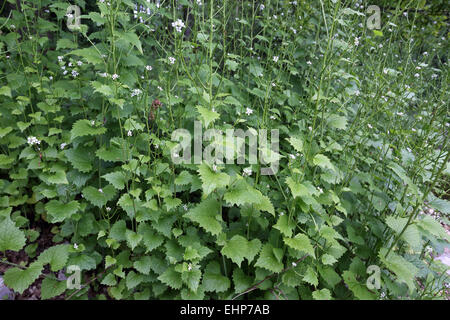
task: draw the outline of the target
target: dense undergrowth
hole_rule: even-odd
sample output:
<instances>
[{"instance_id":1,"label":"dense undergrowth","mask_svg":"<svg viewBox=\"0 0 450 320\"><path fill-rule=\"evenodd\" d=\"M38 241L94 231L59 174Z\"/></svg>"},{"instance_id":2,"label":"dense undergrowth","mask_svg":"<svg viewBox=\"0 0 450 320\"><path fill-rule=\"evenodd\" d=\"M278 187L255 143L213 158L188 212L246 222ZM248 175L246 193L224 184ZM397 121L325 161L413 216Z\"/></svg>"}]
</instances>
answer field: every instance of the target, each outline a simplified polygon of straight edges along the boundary
<instances>
[{"instance_id":1,"label":"dense undergrowth","mask_svg":"<svg viewBox=\"0 0 450 320\"><path fill-rule=\"evenodd\" d=\"M26 251L29 262L9 268L2 277L6 285L20 293L42 276L42 299L63 295L71 299L86 299L89 292L101 292L95 298L140 299L416 299L445 298L448 281L444 265L432 258L448 247L449 236L440 223L448 224L449 138L448 18L439 1L399 1L394 8L389 2L367 3L334 0L312 1L133 1L129 0L69 1L32 0L4 2L0 15L0 252ZM274 175L261 175L262 164L236 164L204 163L179 164L174 161L172 132L182 128L193 133L196 119L206 128L279 131L279 151L268 162L280 162ZM82 287L69 289L56 275L67 270L80 267ZM42 223L51 224L53 245L40 254L36 251ZM368 29L368 5L380 5L380 29ZM81 7L81 28L68 28L67 21L77 22L66 10L71 3ZM440 219L427 214L431 208L441 213ZM234 155L238 149L228 145Z\"/></svg>"}]
</instances>

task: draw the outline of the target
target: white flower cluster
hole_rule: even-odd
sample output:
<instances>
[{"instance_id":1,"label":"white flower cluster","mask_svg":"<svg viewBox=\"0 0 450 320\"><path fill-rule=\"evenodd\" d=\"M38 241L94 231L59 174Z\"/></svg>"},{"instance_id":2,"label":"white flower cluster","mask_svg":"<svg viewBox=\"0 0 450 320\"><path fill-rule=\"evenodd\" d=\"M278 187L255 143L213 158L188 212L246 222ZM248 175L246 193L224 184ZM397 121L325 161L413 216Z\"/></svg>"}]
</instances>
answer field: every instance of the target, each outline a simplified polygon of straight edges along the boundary
<instances>
[{"instance_id":1,"label":"white flower cluster","mask_svg":"<svg viewBox=\"0 0 450 320\"><path fill-rule=\"evenodd\" d=\"M131 92L131 97L137 96L141 94L142 94L142 90L138 89L133 89L132 94Z\"/></svg>"},{"instance_id":2,"label":"white flower cluster","mask_svg":"<svg viewBox=\"0 0 450 320\"><path fill-rule=\"evenodd\" d=\"M181 33L182 32L182 28L186 27L185 26L185 25L181 19L177 19L176 21L172 23L172 27L174 27L175 28L177 32Z\"/></svg>"},{"instance_id":3,"label":"white flower cluster","mask_svg":"<svg viewBox=\"0 0 450 320\"><path fill-rule=\"evenodd\" d=\"M174 57L170 57L168 58L170 63L170 64L174 64L176 60Z\"/></svg>"},{"instance_id":4,"label":"white flower cluster","mask_svg":"<svg viewBox=\"0 0 450 320\"><path fill-rule=\"evenodd\" d=\"M27 140L28 144L32 146L33 145L40 145L41 141L36 138L37 137L31 136L27 138Z\"/></svg>"},{"instance_id":5,"label":"white flower cluster","mask_svg":"<svg viewBox=\"0 0 450 320\"><path fill-rule=\"evenodd\" d=\"M252 170L249 166L248 168L244 168L243 171L243 176L251 176L252 174Z\"/></svg>"},{"instance_id":6,"label":"white flower cluster","mask_svg":"<svg viewBox=\"0 0 450 320\"><path fill-rule=\"evenodd\" d=\"M141 14L145 14L148 16L152 15L151 14L151 11L149 7L146 8L145 6L141 5L138 6L136 3L134 11L134 17L135 19L139 18L139 22L144 24L144 20L142 16L143 15L139 16ZM147 0L148 4L150 1L151 0Z\"/></svg>"}]
</instances>

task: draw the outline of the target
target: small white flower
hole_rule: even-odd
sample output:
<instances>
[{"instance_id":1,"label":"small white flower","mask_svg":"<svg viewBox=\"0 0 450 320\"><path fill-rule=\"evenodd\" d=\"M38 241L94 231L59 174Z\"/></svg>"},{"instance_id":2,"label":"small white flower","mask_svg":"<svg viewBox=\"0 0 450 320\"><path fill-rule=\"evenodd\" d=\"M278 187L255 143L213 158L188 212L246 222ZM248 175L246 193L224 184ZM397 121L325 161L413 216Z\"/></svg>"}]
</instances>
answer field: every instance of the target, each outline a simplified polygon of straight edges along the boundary
<instances>
[{"instance_id":1,"label":"small white flower","mask_svg":"<svg viewBox=\"0 0 450 320\"><path fill-rule=\"evenodd\" d=\"M373 127L370 123L368 124L367 124L370 129L374 128Z\"/></svg>"},{"instance_id":2,"label":"small white flower","mask_svg":"<svg viewBox=\"0 0 450 320\"><path fill-rule=\"evenodd\" d=\"M77 64L78 66L82 66L83 62L81 61L77 61Z\"/></svg>"},{"instance_id":3,"label":"small white flower","mask_svg":"<svg viewBox=\"0 0 450 320\"><path fill-rule=\"evenodd\" d=\"M109 212L111 211L111 208L110 207L106 207L106 211Z\"/></svg>"},{"instance_id":4,"label":"small white flower","mask_svg":"<svg viewBox=\"0 0 450 320\"><path fill-rule=\"evenodd\" d=\"M31 136L27 138L27 141L29 145L40 145L41 141L36 138L37 137Z\"/></svg>"},{"instance_id":5,"label":"small white flower","mask_svg":"<svg viewBox=\"0 0 450 320\"><path fill-rule=\"evenodd\" d=\"M399 116L403 116L405 114L402 112L397 112L396 114Z\"/></svg>"},{"instance_id":6,"label":"small white flower","mask_svg":"<svg viewBox=\"0 0 450 320\"><path fill-rule=\"evenodd\" d=\"M127 136L131 137L132 136L132 132L130 129L127 133Z\"/></svg>"},{"instance_id":7,"label":"small white flower","mask_svg":"<svg viewBox=\"0 0 450 320\"><path fill-rule=\"evenodd\" d=\"M305 62L308 64L306 65L312 65L312 62L310 61Z\"/></svg>"},{"instance_id":8,"label":"small white flower","mask_svg":"<svg viewBox=\"0 0 450 320\"><path fill-rule=\"evenodd\" d=\"M289 154L289 157L293 160L297 159L296 158L295 155L291 154Z\"/></svg>"},{"instance_id":9,"label":"small white flower","mask_svg":"<svg viewBox=\"0 0 450 320\"><path fill-rule=\"evenodd\" d=\"M354 39L354 45L357 46L359 45L359 39L360 38L356 37Z\"/></svg>"},{"instance_id":10,"label":"small white flower","mask_svg":"<svg viewBox=\"0 0 450 320\"><path fill-rule=\"evenodd\" d=\"M108 73L104 72L106 73L100 73L99 75L104 78L106 78L108 75Z\"/></svg>"},{"instance_id":11,"label":"small white flower","mask_svg":"<svg viewBox=\"0 0 450 320\"><path fill-rule=\"evenodd\" d=\"M284 212L280 212L280 216L283 216L284 214Z\"/></svg>"},{"instance_id":12,"label":"small white flower","mask_svg":"<svg viewBox=\"0 0 450 320\"><path fill-rule=\"evenodd\" d=\"M60 146L60 149L63 150L66 146L67 144L66 143L62 143Z\"/></svg>"},{"instance_id":13,"label":"small white flower","mask_svg":"<svg viewBox=\"0 0 450 320\"><path fill-rule=\"evenodd\" d=\"M74 246L74 250L75 248L77 251L78 247L77 243L74 243L73 248Z\"/></svg>"},{"instance_id":14,"label":"small white flower","mask_svg":"<svg viewBox=\"0 0 450 320\"><path fill-rule=\"evenodd\" d=\"M192 269L192 265L190 262L188 266L188 271L191 271Z\"/></svg>"},{"instance_id":15,"label":"small white flower","mask_svg":"<svg viewBox=\"0 0 450 320\"><path fill-rule=\"evenodd\" d=\"M148 65L145 67L147 71L151 71L152 70L152 66Z\"/></svg>"},{"instance_id":16,"label":"small white flower","mask_svg":"<svg viewBox=\"0 0 450 320\"><path fill-rule=\"evenodd\" d=\"M185 25L181 19L177 19L176 21L172 23L172 27L174 27L175 28L177 32L181 33L182 32L182 28L186 27L185 26Z\"/></svg>"},{"instance_id":17,"label":"small white flower","mask_svg":"<svg viewBox=\"0 0 450 320\"><path fill-rule=\"evenodd\" d=\"M243 174L244 176L248 176L252 175L252 169L250 168L244 168L243 170Z\"/></svg>"},{"instance_id":18,"label":"small white flower","mask_svg":"<svg viewBox=\"0 0 450 320\"><path fill-rule=\"evenodd\" d=\"M170 64L174 64L176 60L174 57L170 57L168 58L170 63Z\"/></svg>"},{"instance_id":19,"label":"small white flower","mask_svg":"<svg viewBox=\"0 0 450 320\"><path fill-rule=\"evenodd\" d=\"M212 170L215 172L217 172L217 168L216 164L213 164L212 166Z\"/></svg>"},{"instance_id":20,"label":"small white flower","mask_svg":"<svg viewBox=\"0 0 450 320\"><path fill-rule=\"evenodd\" d=\"M72 76L75 78L80 74L75 70L72 71Z\"/></svg>"},{"instance_id":21,"label":"small white flower","mask_svg":"<svg viewBox=\"0 0 450 320\"><path fill-rule=\"evenodd\" d=\"M279 59L279 57L277 56L273 56L273 61L276 63Z\"/></svg>"},{"instance_id":22,"label":"small white flower","mask_svg":"<svg viewBox=\"0 0 450 320\"><path fill-rule=\"evenodd\" d=\"M52 80L53 80L53 76L49 76L49 79Z\"/></svg>"},{"instance_id":23,"label":"small white flower","mask_svg":"<svg viewBox=\"0 0 450 320\"><path fill-rule=\"evenodd\" d=\"M292 262L292 266L295 267L298 265L294 262Z\"/></svg>"},{"instance_id":24,"label":"small white flower","mask_svg":"<svg viewBox=\"0 0 450 320\"><path fill-rule=\"evenodd\" d=\"M184 203L183 208L186 212L188 210L188 206L185 204Z\"/></svg>"},{"instance_id":25,"label":"small white flower","mask_svg":"<svg viewBox=\"0 0 450 320\"><path fill-rule=\"evenodd\" d=\"M265 7L262 3L260 6L260 10L264 10Z\"/></svg>"},{"instance_id":26,"label":"small white flower","mask_svg":"<svg viewBox=\"0 0 450 320\"><path fill-rule=\"evenodd\" d=\"M103 193L103 190L101 188L97 190L100 191L98 192Z\"/></svg>"},{"instance_id":27,"label":"small white flower","mask_svg":"<svg viewBox=\"0 0 450 320\"><path fill-rule=\"evenodd\" d=\"M420 75L419 73L415 73L417 74L413 74L415 75L413 76L417 78L421 76Z\"/></svg>"},{"instance_id":28,"label":"small white flower","mask_svg":"<svg viewBox=\"0 0 450 320\"><path fill-rule=\"evenodd\" d=\"M318 193L323 193L323 189L319 187L317 187L317 190L320 192Z\"/></svg>"},{"instance_id":29,"label":"small white flower","mask_svg":"<svg viewBox=\"0 0 450 320\"><path fill-rule=\"evenodd\" d=\"M163 90L160 86L156 87L161 91L163 91Z\"/></svg>"},{"instance_id":30,"label":"small white flower","mask_svg":"<svg viewBox=\"0 0 450 320\"><path fill-rule=\"evenodd\" d=\"M92 120L91 123L92 126L96 125L95 124L95 120Z\"/></svg>"},{"instance_id":31,"label":"small white flower","mask_svg":"<svg viewBox=\"0 0 450 320\"><path fill-rule=\"evenodd\" d=\"M131 94L131 97L137 96L141 94L142 92L142 90L138 89L134 89Z\"/></svg>"},{"instance_id":32,"label":"small white flower","mask_svg":"<svg viewBox=\"0 0 450 320\"><path fill-rule=\"evenodd\" d=\"M72 67L73 66L71 62L69 62L68 65L70 67Z\"/></svg>"},{"instance_id":33,"label":"small white flower","mask_svg":"<svg viewBox=\"0 0 450 320\"><path fill-rule=\"evenodd\" d=\"M277 85L273 82L271 83L272 87L275 87Z\"/></svg>"},{"instance_id":34,"label":"small white flower","mask_svg":"<svg viewBox=\"0 0 450 320\"><path fill-rule=\"evenodd\" d=\"M251 115L253 112L253 110L247 107L246 110L246 112L244 112L248 115Z\"/></svg>"},{"instance_id":35,"label":"small white flower","mask_svg":"<svg viewBox=\"0 0 450 320\"><path fill-rule=\"evenodd\" d=\"M62 62L63 60L63 56L59 56L57 57L59 62Z\"/></svg>"},{"instance_id":36,"label":"small white flower","mask_svg":"<svg viewBox=\"0 0 450 320\"><path fill-rule=\"evenodd\" d=\"M119 78L119 75L117 74L113 74L112 77L113 80L115 80Z\"/></svg>"}]
</instances>

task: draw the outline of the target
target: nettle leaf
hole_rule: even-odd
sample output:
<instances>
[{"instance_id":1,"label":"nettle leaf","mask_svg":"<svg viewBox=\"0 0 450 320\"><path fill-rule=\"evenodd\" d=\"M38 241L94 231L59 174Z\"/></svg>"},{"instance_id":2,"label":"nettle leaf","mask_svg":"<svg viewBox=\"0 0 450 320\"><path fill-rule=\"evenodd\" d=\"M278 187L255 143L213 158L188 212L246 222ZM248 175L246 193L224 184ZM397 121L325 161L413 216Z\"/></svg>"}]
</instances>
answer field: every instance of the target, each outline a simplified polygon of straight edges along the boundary
<instances>
[{"instance_id":1,"label":"nettle leaf","mask_svg":"<svg viewBox=\"0 0 450 320\"><path fill-rule=\"evenodd\" d=\"M209 232L213 235L219 235L222 231L222 224L218 221L222 221L222 218L220 214L220 203L216 200L212 198L207 198L209 199L204 200L194 208L189 211L185 216L191 220L198 223L202 228Z\"/></svg>"},{"instance_id":2,"label":"nettle leaf","mask_svg":"<svg viewBox=\"0 0 450 320\"><path fill-rule=\"evenodd\" d=\"M104 127L97 127L96 125L92 125L90 121L85 119L83 119L75 122L72 128L71 133L71 140L72 140L78 137L89 136L101 135L105 133L106 133L107 129Z\"/></svg>"},{"instance_id":3,"label":"nettle leaf","mask_svg":"<svg viewBox=\"0 0 450 320\"><path fill-rule=\"evenodd\" d=\"M158 278L160 281L168 286L173 289L180 289L182 286L182 280L181 273L180 273L176 271L174 266L169 266Z\"/></svg>"},{"instance_id":4,"label":"nettle leaf","mask_svg":"<svg viewBox=\"0 0 450 320\"><path fill-rule=\"evenodd\" d=\"M256 255L257 255L261 247L261 243L260 240L256 239L249 241L245 238L239 235L234 235L230 240L226 242L225 246L222 248L221 253L229 258L239 266L240 266L245 257L250 264Z\"/></svg>"},{"instance_id":5,"label":"nettle leaf","mask_svg":"<svg viewBox=\"0 0 450 320\"><path fill-rule=\"evenodd\" d=\"M315 254L314 249L309 239L305 234L301 234L299 233L293 238L284 238L284 242L290 247L294 249L308 254L315 258Z\"/></svg>"},{"instance_id":6,"label":"nettle leaf","mask_svg":"<svg viewBox=\"0 0 450 320\"><path fill-rule=\"evenodd\" d=\"M21 294L40 276L43 269L43 264L36 262L34 262L27 268L23 270L16 267L8 269L5 273L3 277L6 286Z\"/></svg>"},{"instance_id":7,"label":"nettle leaf","mask_svg":"<svg viewBox=\"0 0 450 320\"><path fill-rule=\"evenodd\" d=\"M91 186L85 187L82 192L85 199L89 201L92 204L98 207L102 207L106 205L107 202L113 199L116 193L116 192L115 188L111 185L107 185L107 186L101 189L97 189Z\"/></svg>"},{"instance_id":8,"label":"nettle leaf","mask_svg":"<svg viewBox=\"0 0 450 320\"><path fill-rule=\"evenodd\" d=\"M52 223L62 222L67 219L68 219L78 211L80 206L78 202L74 200L68 203L64 203L57 200L50 200L45 206L46 211L50 215Z\"/></svg>"},{"instance_id":9,"label":"nettle leaf","mask_svg":"<svg viewBox=\"0 0 450 320\"><path fill-rule=\"evenodd\" d=\"M102 146L101 148L96 151L96 156L101 159L105 161L116 162L125 162L128 158L127 152L123 149L117 147L111 146L110 147Z\"/></svg>"},{"instance_id":10,"label":"nettle leaf","mask_svg":"<svg viewBox=\"0 0 450 320\"><path fill-rule=\"evenodd\" d=\"M127 274L126 279L126 285L129 290L131 290L138 286L138 285L144 281L144 279L143 275L133 272L135 271L131 271Z\"/></svg>"},{"instance_id":11,"label":"nettle leaf","mask_svg":"<svg viewBox=\"0 0 450 320\"><path fill-rule=\"evenodd\" d=\"M196 108L200 115L201 120L206 128L208 128L209 124L220 118L220 114L214 111L213 111L201 106L197 106Z\"/></svg>"},{"instance_id":12,"label":"nettle leaf","mask_svg":"<svg viewBox=\"0 0 450 320\"><path fill-rule=\"evenodd\" d=\"M92 169L92 155L90 150L86 148L80 147L76 147L78 148L65 150L64 152L67 158L74 168L81 172L86 173L91 171Z\"/></svg>"},{"instance_id":13,"label":"nettle leaf","mask_svg":"<svg viewBox=\"0 0 450 320\"><path fill-rule=\"evenodd\" d=\"M216 172L211 169L207 164L203 163L199 166L198 173L199 171L200 177L202 182L202 186L205 196L209 195L212 192L218 188L226 187L229 183L230 177L228 174L220 172Z\"/></svg>"},{"instance_id":14,"label":"nettle leaf","mask_svg":"<svg viewBox=\"0 0 450 320\"><path fill-rule=\"evenodd\" d=\"M209 292L213 291L214 292L223 292L229 289L230 285L230 280L226 277L222 275L220 268L220 264L216 261L211 261L206 267L204 272L203 279L202 283L205 291Z\"/></svg>"},{"instance_id":15,"label":"nettle leaf","mask_svg":"<svg viewBox=\"0 0 450 320\"><path fill-rule=\"evenodd\" d=\"M415 287L415 283L414 279L416 274L418 273L418 269L411 263L409 262L401 256L391 251L387 257L386 256L388 249L386 248L381 248L379 252L378 256L388 269L395 273L399 281L405 283L409 288L412 293Z\"/></svg>"},{"instance_id":16,"label":"nettle leaf","mask_svg":"<svg viewBox=\"0 0 450 320\"><path fill-rule=\"evenodd\" d=\"M46 278L42 281L41 288L41 299L44 300L50 299L60 295L66 291L67 287L67 282L64 280L58 280L47 278Z\"/></svg>"},{"instance_id":17,"label":"nettle leaf","mask_svg":"<svg viewBox=\"0 0 450 320\"><path fill-rule=\"evenodd\" d=\"M11 219L8 216L0 222L0 252L4 252L7 250L15 251L19 251L25 246L26 242L25 233L19 229Z\"/></svg>"},{"instance_id":18,"label":"nettle leaf","mask_svg":"<svg viewBox=\"0 0 450 320\"><path fill-rule=\"evenodd\" d=\"M256 267L260 267L266 269L275 273L281 272L282 271L284 266L282 262L277 258L274 252L274 248L270 243L266 243L263 247L259 257L255 265Z\"/></svg>"},{"instance_id":19,"label":"nettle leaf","mask_svg":"<svg viewBox=\"0 0 450 320\"><path fill-rule=\"evenodd\" d=\"M68 260L69 256L70 245L64 244L56 245L45 250L39 257L37 261L43 265L50 264L51 271L58 271L65 267Z\"/></svg>"},{"instance_id":20,"label":"nettle leaf","mask_svg":"<svg viewBox=\"0 0 450 320\"><path fill-rule=\"evenodd\" d=\"M113 185L117 190L121 190L125 188L125 185L128 181L124 172L118 171L110 173L109 173L102 176L102 178L103 178Z\"/></svg>"}]
</instances>

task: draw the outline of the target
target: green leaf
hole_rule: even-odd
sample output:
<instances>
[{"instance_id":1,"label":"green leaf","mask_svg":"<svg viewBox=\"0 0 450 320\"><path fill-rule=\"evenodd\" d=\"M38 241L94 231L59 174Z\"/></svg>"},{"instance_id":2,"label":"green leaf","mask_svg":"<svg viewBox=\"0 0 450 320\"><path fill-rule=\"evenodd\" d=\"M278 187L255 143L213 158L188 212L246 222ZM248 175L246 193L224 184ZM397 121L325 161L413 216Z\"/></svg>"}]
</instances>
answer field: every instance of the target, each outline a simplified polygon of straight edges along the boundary
<instances>
[{"instance_id":1,"label":"green leaf","mask_svg":"<svg viewBox=\"0 0 450 320\"><path fill-rule=\"evenodd\" d=\"M375 294L374 294L368 290L365 284L363 284L359 283L356 279L356 275L351 271L344 271L342 276L349 289L351 290L356 298L362 300L372 300L376 299L376 298Z\"/></svg>"},{"instance_id":2,"label":"green leaf","mask_svg":"<svg viewBox=\"0 0 450 320\"><path fill-rule=\"evenodd\" d=\"M146 253L150 252L155 249L159 247L164 241L164 237L155 231L147 224L140 223L138 229L138 233L142 235L143 237L142 242L146 249Z\"/></svg>"},{"instance_id":3,"label":"green leaf","mask_svg":"<svg viewBox=\"0 0 450 320\"><path fill-rule=\"evenodd\" d=\"M69 254L70 245L64 244L56 245L49 248L44 251L39 257L37 261L43 265L50 264L51 270L55 272L60 270L65 267L68 260Z\"/></svg>"},{"instance_id":4,"label":"green leaf","mask_svg":"<svg viewBox=\"0 0 450 320\"><path fill-rule=\"evenodd\" d=\"M266 243L263 247L260 253L260 255L255 265L256 267L260 267L266 269L275 273L277 273L283 270L283 265L275 255L274 252L274 248L270 243Z\"/></svg>"},{"instance_id":5,"label":"green leaf","mask_svg":"<svg viewBox=\"0 0 450 320\"><path fill-rule=\"evenodd\" d=\"M438 237L442 239L446 239L450 242L450 237L440 223L430 216L426 215L420 220L416 220L419 227Z\"/></svg>"},{"instance_id":6,"label":"green leaf","mask_svg":"<svg viewBox=\"0 0 450 320\"><path fill-rule=\"evenodd\" d=\"M329 125L333 128L344 130L347 128L347 119L346 117L332 114L327 117L328 126Z\"/></svg>"},{"instance_id":7,"label":"green leaf","mask_svg":"<svg viewBox=\"0 0 450 320\"><path fill-rule=\"evenodd\" d=\"M217 235L222 232L222 227L219 221L223 221L220 215L220 204L216 199L209 198L204 200L198 205L194 208L189 211L185 216L191 220L198 223L202 228L209 232L213 235Z\"/></svg>"},{"instance_id":8,"label":"green leaf","mask_svg":"<svg viewBox=\"0 0 450 320\"><path fill-rule=\"evenodd\" d=\"M131 271L127 274L126 281L126 285L129 290L131 290L133 289L141 283L143 282L144 278L141 274L138 274L133 271Z\"/></svg>"},{"instance_id":9,"label":"green leaf","mask_svg":"<svg viewBox=\"0 0 450 320\"><path fill-rule=\"evenodd\" d=\"M117 190L121 190L125 188L125 184L129 181L126 178L124 173L120 171L116 171L116 172L109 173L102 176L102 177L114 186Z\"/></svg>"},{"instance_id":10,"label":"green leaf","mask_svg":"<svg viewBox=\"0 0 450 320\"><path fill-rule=\"evenodd\" d=\"M0 89L0 95L2 95L12 98L11 89L10 87L6 86L1 86Z\"/></svg>"},{"instance_id":11,"label":"green leaf","mask_svg":"<svg viewBox=\"0 0 450 320\"><path fill-rule=\"evenodd\" d=\"M251 241L249 241L245 238L239 235L234 235L230 240L226 242L225 246L222 248L221 253L229 258L239 266L240 266L245 257L250 264L256 255L257 255L261 247L261 243L258 239L254 239Z\"/></svg>"},{"instance_id":12,"label":"green leaf","mask_svg":"<svg viewBox=\"0 0 450 320\"><path fill-rule=\"evenodd\" d=\"M235 268L232 275L235 291L236 293L240 293L251 287L253 283L252 282L252 278L248 276L245 275L241 268Z\"/></svg>"},{"instance_id":13,"label":"green leaf","mask_svg":"<svg viewBox=\"0 0 450 320\"><path fill-rule=\"evenodd\" d=\"M183 281L188 287L191 291L196 292L199 286L202 274L200 270L196 269L192 269L192 270L185 272L182 273L182 279Z\"/></svg>"},{"instance_id":14,"label":"green leaf","mask_svg":"<svg viewBox=\"0 0 450 320\"><path fill-rule=\"evenodd\" d=\"M147 275L150 273L151 267L150 269L151 260L149 256L142 256L140 259L134 262L133 267L138 271L143 274Z\"/></svg>"},{"instance_id":15,"label":"green leaf","mask_svg":"<svg viewBox=\"0 0 450 320\"><path fill-rule=\"evenodd\" d=\"M0 252L4 252L7 250L15 251L19 251L25 246L26 242L25 234L20 229L16 227L15 223L8 216L0 222Z\"/></svg>"},{"instance_id":16,"label":"green leaf","mask_svg":"<svg viewBox=\"0 0 450 320\"><path fill-rule=\"evenodd\" d=\"M78 147L75 149L69 149L64 152L67 158L74 168L81 172L85 172L83 173L90 172L92 169L92 155L89 149L87 149L82 147Z\"/></svg>"},{"instance_id":17,"label":"green leaf","mask_svg":"<svg viewBox=\"0 0 450 320\"><path fill-rule=\"evenodd\" d=\"M85 187L82 192L85 199L87 200L94 205L98 207L102 207L106 205L106 203L114 198L116 192L115 188L111 185L107 185L107 186L101 189L97 189L91 186Z\"/></svg>"},{"instance_id":18,"label":"green leaf","mask_svg":"<svg viewBox=\"0 0 450 320\"><path fill-rule=\"evenodd\" d=\"M213 191L218 188L226 187L229 184L230 176L225 173L218 172L214 172L207 164L203 163L199 167L198 171L200 175L200 178L202 182L202 186L205 196L209 195Z\"/></svg>"},{"instance_id":19,"label":"green leaf","mask_svg":"<svg viewBox=\"0 0 450 320\"><path fill-rule=\"evenodd\" d=\"M50 200L45 206L46 211L50 215L52 224L53 223L63 222L64 220L69 219L73 215L79 210L79 203L74 200L68 203L64 203L57 200Z\"/></svg>"},{"instance_id":20,"label":"green leaf","mask_svg":"<svg viewBox=\"0 0 450 320\"><path fill-rule=\"evenodd\" d=\"M221 272L219 263L216 261L211 261L206 267L204 272L202 284L205 289L205 291L210 292L212 291L217 292L223 292L229 289L230 285L230 281L227 277L223 276Z\"/></svg>"},{"instance_id":21,"label":"green leaf","mask_svg":"<svg viewBox=\"0 0 450 320\"><path fill-rule=\"evenodd\" d=\"M67 282L48 278L46 278L42 281L41 288L41 299L44 300L50 299L54 297L58 296L65 292L67 288Z\"/></svg>"},{"instance_id":22,"label":"green leaf","mask_svg":"<svg viewBox=\"0 0 450 320\"><path fill-rule=\"evenodd\" d=\"M191 183L192 181L192 176L189 172L185 171L182 171L177 177L174 182L177 185L187 185Z\"/></svg>"},{"instance_id":23,"label":"green leaf","mask_svg":"<svg viewBox=\"0 0 450 320\"><path fill-rule=\"evenodd\" d=\"M331 293L328 289L324 288L324 289L314 291L312 294L314 300L332 300Z\"/></svg>"},{"instance_id":24,"label":"green leaf","mask_svg":"<svg viewBox=\"0 0 450 320\"><path fill-rule=\"evenodd\" d=\"M143 237L141 234L138 234L130 230L126 230L126 238L128 246L133 250L138 246L141 241L142 241Z\"/></svg>"},{"instance_id":25,"label":"green leaf","mask_svg":"<svg viewBox=\"0 0 450 320\"><path fill-rule=\"evenodd\" d=\"M303 281L312 285L315 287L317 287L318 283L318 278L316 273L312 267L310 266L309 265L303 277Z\"/></svg>"},{"instance_id":26,"label":"green leaf","mask_svg":"<svg viewBox=\"0 0 450 320\"><path fill-rule=\"evenodd\" d=\"M313 164L325 169L330 169L334 171L335 171L335 169L329 158L322 154L317 154L313 159Z\"/></svg>"},{"instance_id":27,"label":"green leaf","mask_svg":"<svg viewBox=\"0 0 450 320\"><path fill-rule=\"evenodd\" d=\"M287 139L289 142L294 148L297 152L302 153L303 151L303 142L300 138L294 137L293 136Z\"/></svg>"},{"instance_id":28,"label":"green leaf","mask_svg":"<svg viewBox=\"0 0 450 320\"><path fill-rule=\"evenodd\" d=\"M284 242L290 247L294 249L308 254L315 258L315 254L314 249L308 237L308 236L299 233L293 238L284 238Z\"/></svg>"},{"instance_id":29,"label":"green leaf","mask_svg":"<svg viewBox=\"0 0 450 320\"><path fill-rule=\"evenodd\" d=\"M386 258L387 248L381 248L378 255L380 259L385 265L388 269L395 273L399 281L405 283L409 288L412 293L415 287L415 283L414 279L416 274L418 273L418 269L411 263L409 262L401 256L392 251L391 251Z\"/></svg>"},{"instance_id":30,"label":"green leaf","mask_svg":"<svg viewBox=\"0 0 450 320\"><path fill-rule=\"evenodd\" d=\"M104 127L97 127L96 125L92 125L89 120L82 119L75 122L72 128L71 133L71 140L72 140L78 137L100 135L106 133L106 128Z\"/></svg>"},{"instance_id":31,"label":"green leaf","mask_svg":"<svg viewBox=\"0 0 450 320\"><path fill-rule=\"evenodd\" d=\"M292 235L293 230L295 227L295 222L289 219L288 215L283 214L279 216L277 223L273 226L273 228L277 229L286 237L291 237Z\"/></svg>"},{"instance_id":32,"label":"green leaf","mask_svg":"<svg viewBox=\"0 0 450 320\"><path fill-rule=\"evenodd\" d=\"M197 110L200 114L201 119L206 129L207 127L208 129L209 124L220 118L220 114L214 111L208 109L201 106L196 106Z\"/></svg>"},{"instance_id":33,"label":"green leaf","mask_svg":"<svg viewBox=\"0 0 450 320\"><path fill-rule=\"evenodd\" d=\"M5 273L3 277L6 286L21 294L40 276L43 269L43 265L37 262L33 262L29 267L24 270L20 269L16 267L8 269Z\"/></svg>"},{"instance_id":34,"label":"green leaf","mask_svg":"<svg viewBox=\"0 0 450 320\"><path fill-rule=\"evenodd\" d=\"M311 198L311 194L307 187L304 185L300 183L295 182L291 177L286 178L286 182L289 187L294 198L296 198L298 197L302 199L305 198Z\"/></svg>"},{"instance_id":35,"label":"green leaf","mask_svg":"<svg viewBox=\"0 0 450 320\"><path fill-rule=\"evenodd\" d=\"M182 282L181 273L175 271L175 266L171 266L167 268L165 272L161 274L158 278L160 281L168 286L173 289L180 289L182 286Z\"/></svg>"},{"instance_id":36,"label":"green leaf","mask_svg":"<svg viewBox=\"0 0 450 320\"><path fill-rule=\"evenodd\" d=\"M126 239L126 233L127 227L126 229L126 224L125 220L117 220L119 221L115 222L113 226L111 227L109 235L112 239L114 239L118 241L125 241Z\"/></svg>"}]
</instances>

